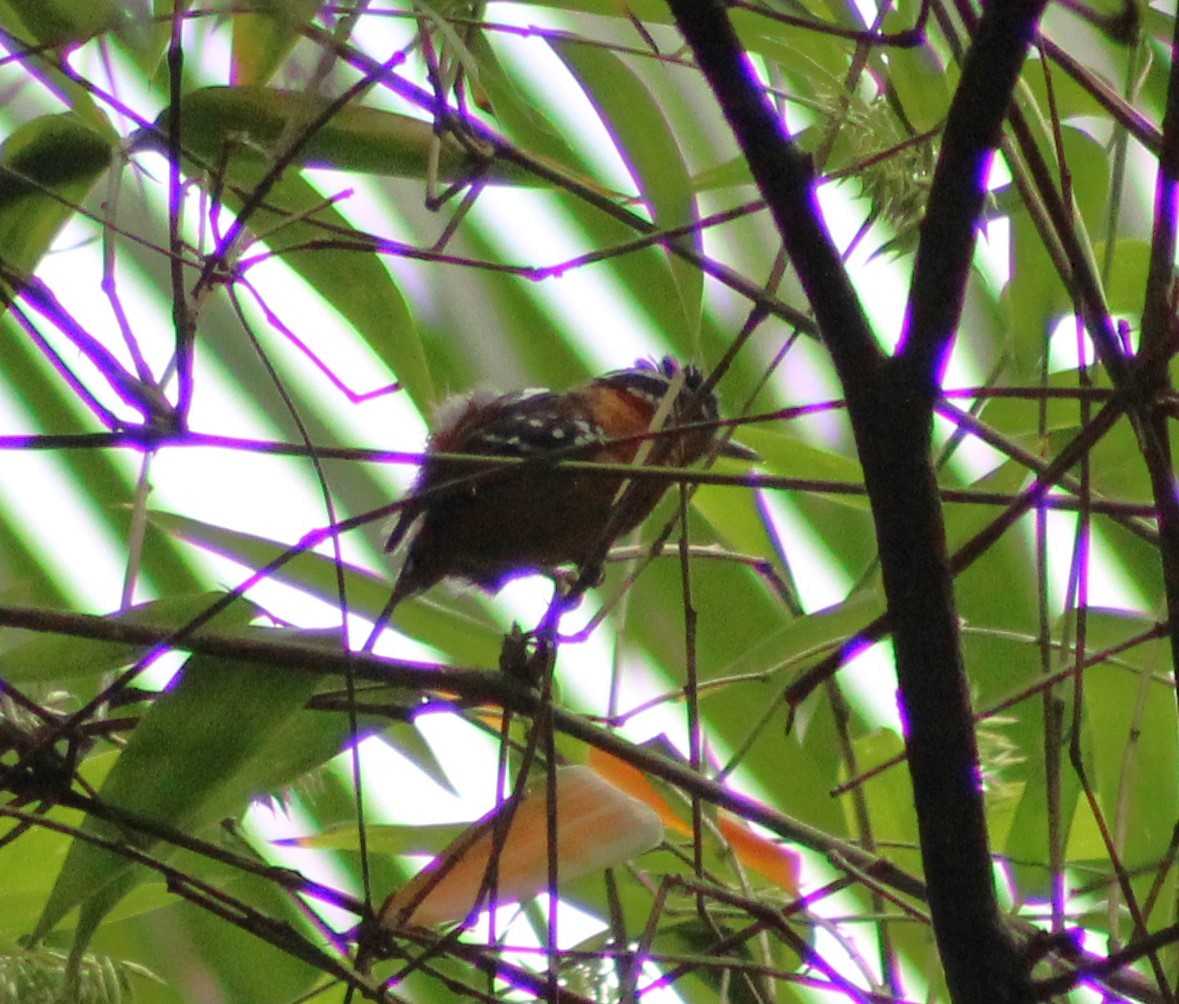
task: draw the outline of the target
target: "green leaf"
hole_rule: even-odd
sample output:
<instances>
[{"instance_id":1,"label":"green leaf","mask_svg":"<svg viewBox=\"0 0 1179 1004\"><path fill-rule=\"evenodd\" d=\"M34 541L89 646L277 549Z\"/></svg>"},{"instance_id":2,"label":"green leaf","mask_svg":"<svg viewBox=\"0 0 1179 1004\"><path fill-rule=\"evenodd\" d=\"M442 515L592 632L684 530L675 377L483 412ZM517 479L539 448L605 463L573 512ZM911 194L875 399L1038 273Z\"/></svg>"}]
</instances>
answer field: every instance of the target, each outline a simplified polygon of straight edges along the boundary
<instances>
[{"instance_id":1,"label":"green leaf","mask_svg":"<svg viewBox=\"0 0 1179 1004\"><path fill-rule=\"evenodd\" d=\"M70 848L72 839L66 834L35 825L20 834L15 832L19 822L12 819L4 819L0 825L0 872L4 877L3 893L5 909L0 912L0 945L13 944L34 927ZM88 785L99 786L117 759L116 753L108 751L89 755L79 767L79 775ZM82 819L80 812L55 806L46 813L47 819L54 823L69 826L78 826Z\"/></svg>"},{"instance_id":2,"label":"green leaf","mask_svg":"<svg viewBox=\"0 0 1179 1004\"><path fill-rule=\"evenodd\" d=\"M917 849L918 841L917 820L913 804L912 786L907 769L900 766L892 766L869 777L859 785L872 825L872 837L882 845L891 847L889 857L902 867L916 874L920 872L921 864ZM856 766L862 776L904 754L905 746L903 738L891 730L879 729L854 740ZM843 796L842 802L849 832L858 832L853 797Z\"/></svg>"},{"instance_id":3,"label":"green leaf","mask_svg":"<svg viewBox=\"0 0 1179 1004\"><path fill-rule=\"evenodd\" d=\"M64 113L40 117L18 127L0 146L0 260L14 279L31 274L59 231L110 165L114 146L113 139L94 130L75 114ZM12 295L11 279L0 278L0 303L7 307Z\"/></svg>"},{"instance_id":4,"label":"green leaf","mask_svg":"<svg viewBox=\"0 0 1179 1004\"><path fill-rule=\"evenodd\" d=\"M269 167L281 137L300 138L291 163L298 167L313 167L387 176L426 179L431 169L432 149L438 148L437 180L447 183L469 179L484 169L459 141L448 135L439 141L431 121L352 102L334 111L326 121L320 121L332 106L332 99L317 94L252 85L204 87L187 93L180 104L184 151L203 160L206 166L222 164L226 158L256 167ZM495 161L480 176L490 181L538 185L536 176L510 163ZM166 142L169 112L165 110L156 121L156 130L136 136L136 149L161 149Z\"/></svg>"},{"instance_id":5,"label":"green leaf","mask_svg":"<svg viewBox=\"0 0 1179 1004\"><path fill-rule=\"evenodd\" d=\"M803 478L817 482L828 481L840 486L858 487L863 485L863 471L856 457L816 447L796 437L770 431L762 427L742 427L739 437L742 443L756 450L761 459L760 468L767 474L786 477ZM846 493L838 492L828 496L832 502L863 512L870 510L866 495L861 492ZM816 488L807 494L821 494L821 488Z\"/></svg>"},{"instance_id":6,"label":"green leaf","mask_svg":"<svg viewBox=\"0 0 1179 1004\"><path fill-rule=\"evenodd\" d=\"M523 89L511 71L499 57L486 31L472 31L469 48L478 61L480 86L485 94L498 128L522 148L555 163L565 165L567 170L581 177L587 175L587 165L583 162L560 129L553 123Z\"/></svg>"},{"instance_id":7,"label":"green leaf","mask_svg":"<svg viewBox=\"0 0 1179 1004\"><path fill-rule=\"evenodd\" d=\"M1124 239L1116 242L1114 251L1111 257L1112 269L1105 285L1105 292L1111 313L1118 314L1134 315L1141 311L1145 295L1144 280L1149 271L1150 247L1148 242L1141 240ZM1093 249L1098 261L1104 261L1106 256L1106 242L1098 242Z\"/></svg>"},{"instance_id":8,"label":"green leaf","mask_svg":"<svg viewBox=\"0 0 1179 1004\"><path fill-rule=\"evenodd\" d=\"M622 59L603 48L566 43L556 39L549 43L572 70L596 108L648 206L654 223L663 230L696 223L698 216L692 179L677 141L660 106L638 75ZM677 256L670 256L668 263L675 282L684 321L684 335L689 343L697 341L699 333L703 276L699 269ZM702 250L702 238L695 229L685 240L698 252Z\"/></svg>"},{"instance_id":9,"label":"green leaf","mask_svg":"<svg viewBox=\"0 0 1179 1004\"><path fill-rule=\"evenodd\" d=\"M374 354L383 360L422 413L430 414L436 403L436 391L414 312L368 235L355 231L343 214L327 203L324 194L300 175L288 172L275 183L266 202L250 219L250 229L353 326ZM225 202L236 211L241 209L246 199L238 193L251 191L268 172L261 163L235 156L226 166L230 186L224 194ZM315 245L323 241L340 241L349 246L321 248Z\"/></svg>"},{"instance_id":10,"label":"green leaf","mask_svg":"<svg viewBox=\"0 0 1179 1004\"><path fill-rule=\"evenodd\" d=\"M47 46L70 45L86 41L121 25L127 17L127 11L112 0L5 0L5 4L15 12L36 41Z\"/></svg>"},{"instance_id":11,"label":"green leaf","mask_svg":"<svg viewBox=\"0 0 1179 1004\"><path fill-rule=\"evenodd\" d=\"M420 770L444 791L458 798L459 793L447 775L445 768L426 738L413 723L406 726L394 726L387 729L382 733L381 738Z\"/></svg>"},{"instance_id":12,"label":"green leaf","mask_svg":"<svg viewBox=\"0 0 1179 1004\"><path fill-rule=\"evenodd\" d=\"M409 394L420 413L430 414L437 405L437 391L415 314L396 280L376 253L357 249L323 250L301 249L307 241L323 237L322 225L348 226L335 210L324 208L321 194L298 177L283 177L274 196L279 204L315 207L312 223L286 225L280 233L267 235L266 243L355 328L368 346L396 377L400 389Z\"/></svg>"},{"instance_id":13,"label":"green leaf","mask_svg":"<svg viewBox=\"0 0 1179 1004\"><path fill-rule=\"evenodd\" d=\"M1086 670L1084 683L1086 723L1092 750L1093 782L1110 832L1115 836L1122 865L1131 873L1145 866L1147 873L1135 885L1144 897L1154 879L1154 868L1165 856L1171 840L1174 821L1179 815L1179 794L1173 781L1179 774L1179 723L1171 678L1172 667L1167 641L1155 640L1139 645L1111 661ZM1118 612L1089 611L1086 642L1099 652L1154 627L1154 621ZM1169 923L1174 911L1174 895L1164 895L1159 927Z\"/></svg>"},{"instance_id":14,"label":"green leaf","mask_svg":"<svg viewBox=\"0 0 1179 1004\"><path fill-rule=\"evenodd\" d=\"M246 13L239 13L232 16L233 34L233 83L241 85L265 84L279 68L302 36L300 29L314 18L320 7L320 0L254 0L253 9Z\"/></svg>"},{"instance_id":15,"label":"green leaf","mask_svg":"<svg viewBox=\"0 0 1179 1004\"><path fill-rule=\"evenodd\" d=\"M292 727L320 682L318 676L285 667L263 666L198 655L189 660L175 685L160 697L140 722L97 795L105 805L137 817L190 833L228 813L237 814L245 808L244 798L267 790L307 768L306 752L299 746L299 730ZM78 904L84 907L74 952L82 950L101 919L144 874L124 857L78 839L72 846L34 934L34 941L44 937ZM88 815L83 831L152 851L158 844L153 838Z\"/></svg>"},{"instance_id":16,"label":"green leaf","mask_svg":"<svg viewBox=\"0 0 1179 1004\"><path fill-rule=\"evenodd\" d=\"M917 134L937 127L945 120L953 93L952 85L957 76L956 67L947 67L928 46L908 47L898 47L888 52L888 63L891 70L890 77L906 117Z\"/></svg>"},{"instance_id":17,"label":"green leaf","mask_svg":"<svg viewBox=\"0 0 1179 1004\"><path fill-rule=\"evenodd\" d=\"M457 661L472 664L495 665L497 660L501 635L485 621L477 621L470 612L441 606L420 597L404 602L397 610L397 624L423 641L449 653ZM254 568L261 568L290 549L287 544L227 529L176 514L152 511L148 519L169 533ZM333 558L307 550L293 559L272 575L273 580L289 584L334 605L338 604L336 568ZM393 587L391 581L355 567L345 566L344 573L350 609L374 619L383 608Z\"/></svg>"}]
</instances>

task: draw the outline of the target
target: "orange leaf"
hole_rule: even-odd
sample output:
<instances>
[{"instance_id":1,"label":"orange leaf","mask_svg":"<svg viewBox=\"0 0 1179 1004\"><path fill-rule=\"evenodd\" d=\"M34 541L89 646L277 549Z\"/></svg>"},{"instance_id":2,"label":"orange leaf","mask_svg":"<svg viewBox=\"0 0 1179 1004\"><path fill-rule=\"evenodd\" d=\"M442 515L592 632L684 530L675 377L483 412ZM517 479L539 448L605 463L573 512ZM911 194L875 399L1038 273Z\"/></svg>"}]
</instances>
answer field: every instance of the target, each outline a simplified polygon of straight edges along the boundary
<instances>
[{"instance_id":1,"label":"orange leaf","mask_svg":"<svg viewBox=\"0 0 1179 1004\"><path fill-rule=\"evenodd\" d=\"M718 829L725 838L741 863L750 870L762 876L792 894L798 894L799 858L797 853L761 836L742 818L724 809L719 809L717 816Z\"/></svg>"},{"instance_id":2,"label":"orange leaf","mask_svg":"<svg viewBox=\"0 0 1179 1004\"><path fill-rule=\"evenodd\" d=\"M623 791L650 807L668 829L681 836L692 837L692 828L679 817L654 786L641 771L619 758L595 747L590 747L588 762L595 771Z\"/></svg>"},{"instance_id":3,"label":"orange leaf","mask_svg":"<svg viewBox=\"0 0 1179 1004\"><path fill-rule=\"evenodd\" d=\"M387 899L380 912L382 921L389 926L413 925L426 926L467 919L479 906L487 873L497 846L496 902L509 903L529 898L545 888L548 880L547 795L545 783L536 784L520 801L505 835L496 824L505 809L497 809L466 830L407 884ZM558 768L556 780L557 863L560 880L569 880L622 863L659 843L663 830L658 817L651 809L584 765Z\"/></svg>"}]
</instances>

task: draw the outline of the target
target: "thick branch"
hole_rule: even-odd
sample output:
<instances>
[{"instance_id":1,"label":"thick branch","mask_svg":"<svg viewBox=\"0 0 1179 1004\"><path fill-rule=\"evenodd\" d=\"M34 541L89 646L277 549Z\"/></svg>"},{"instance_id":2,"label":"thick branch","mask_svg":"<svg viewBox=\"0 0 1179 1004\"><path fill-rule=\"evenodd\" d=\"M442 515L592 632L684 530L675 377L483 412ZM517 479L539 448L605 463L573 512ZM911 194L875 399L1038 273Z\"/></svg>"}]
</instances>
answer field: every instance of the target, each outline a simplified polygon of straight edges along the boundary
<instances>
[{"instance_id":1,"label":"thick branch","mask_svg":"<svg viewBox=\"0 0 1179 1004\"><path fill-rule=\"evenodd\" d=\"M1179 330L1174 303L1175 289L1174 266L1177 236L1176 199L1179 194L1179 68L1172 59L1156 186L1151 258L1146 290L1139 363L1143 400L1141 445L1150 476L1158 518L1160 551L1168 619L1173 626L1179 623L1179 498L1176 491L1168 415L1160 403L1171 391L1169 363L1175 352ZM1170 637L1173 671L1179 678L1179 631L1173 628ZM1179 18L1175 21L1173 47L1179 44Z\"/></svg>"},{"instance_id":2,"label":"thick branch","mask_svg":"<svg viewBox=\"0 0 1179 1004\"><path fill-rule=\"evenodd\" d=\"M975 230L985 196L988 169L999 141L1013 90L1046 0L1005 0L986 5L975 40L968 53L945 127L916 258L901 353L913 358L916 370L935 384L959 320L975 242Z\"/></svg>"},{"instance_id":3,"label":"thick branch","mask_svg":"<svg viewBox=\"0 0 1179 1004\"><path fill-rule=\"evenodd\" d=\"M930 444L937 373L960 315L987 167L1043 0L990 0L950 113L945 144L922 236L904 352L885 363L815 205L809 164L793 146L750 72L721 0L668 0L674 16L712 88L776 222L842 381L874 516L894 638L910 768L933 925L953 1000L1009 1004L1033 1000L1028 970L1005 927L994 891L967 680L962 660L952 581Z\"/></svg>"},{"instance_id":4,"label":"thick branch","mask_svg":"<svg viewBox=\"0 0 1179 1004\"><path fill-rule=\"evenodd\" d=\"M520 685L501 672L467 668L445 667L309 645L270 641L261 630L253 636L226 636L205 632L193 634L175 645L179 649L264 665L286 667L291 673L346 674L422 696L440 694L458 702L480 702L529 716L550 714L558 731L608 752L708 803L718 805L785 838L828 856L837 867L849 867L907 896L923 899L925 885L892 864L807 824L784 815L685 766L634 745L613 732L545 702L537 691ZM0 604L0 626L68 637L96 639L120 645L149 648L171 644L177 633L169 628L125 623L98 616Z\"/></svg>"}]
</instances>

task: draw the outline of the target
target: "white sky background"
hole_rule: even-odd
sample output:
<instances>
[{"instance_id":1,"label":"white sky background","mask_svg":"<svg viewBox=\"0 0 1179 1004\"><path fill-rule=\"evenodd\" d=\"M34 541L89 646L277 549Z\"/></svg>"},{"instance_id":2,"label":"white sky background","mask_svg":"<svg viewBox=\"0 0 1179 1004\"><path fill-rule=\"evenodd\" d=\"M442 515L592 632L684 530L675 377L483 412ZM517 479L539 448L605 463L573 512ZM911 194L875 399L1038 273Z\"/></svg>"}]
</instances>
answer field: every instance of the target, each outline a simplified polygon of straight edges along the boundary
<instances>
[{"instance_id":1,"label":"white sky background","mask_svg":"<svg viewBox=\"0 0 1179 1004\"><path fill-rule=\"evenodd\" d=\"M244 531L290 541L326 521L318 489L308 470L250 455L184 448L162 451L152 464L153 506ZM99 528L52 453L8 454L0 468L0 489L11 512L28 527L28 537L48 546L78 604L102 613L117 608L125 561L115 541ZM559 316L593 367L607 370L665 350L661 335L612 288L604 270L581 269L536 287L548 310ZM421 807L410 823L474 819L488 809L494 789L494 757L471 754L470 742L487 743L459 722L422 721L422 732L446 738L436 748L463 796L457 800L439 790L413 767L385 748L367 751L367 794L378 816L394 817L394 807L382 803L378 778L387 774L389 757L398 764L399 805ZM619 190L632 186L608 136L601 134L580 90L542 40L508 39L502 51L518 53L517 67L533 84L534 95L588 155L596 157ZM356 339L332 337L340 320L276 259L249 272L264 297L298 319L300 336L331 347L332 367L347 384L361 390L370 388L383 367ZM488 187L480 197L480 211L507 258L551 263L571 257L581 249L575 237L550 221L538 226L534 192ZM100 265L96 245L78 246L95 232L89 223L68 226L38 273L106 345L117 344L107 301L96 299ZM769 499L774 523L799 571L798 580L807 610L817 610L844 599L850 584L814 543L806 525L781 497ZM192 424L198 431L268 439L277 435L253 408L228 392L229 382L213 360L200 355ZM398 446L404 445L407 428L424 441L425 425L404 396L393 394L361 404L325 408L345 440L367 446L385 446L373 431L398 429ZM881 331L899 333L908 283L903 267L883 257L866 260L875 243L869 237L852 258L853 275ZM888 648L877 645L842 673L865 713L881 724L899 729ZM613 664L611 639L601 630L585 644L562 651L563 685L604 706L607 681L577 667ZM253 594L265 606L297 623L331 625L338 612L285 586L269 583ZM1141 609L1145 606L1107 556L1095 534L1090 603ZM534 622L549 593L547 585L528 581L511 584L496 603L504 621ZM1076 517L1055 512L1050 516L1053 602L1061 602ZM121 291L136 333L159 329L161 293L135 287L134 276L124 275ZM837 243L847 244L860 219L832 185L820 195ZM1006 228L995 223L979 247L980 262L1001 284L1007 259ZM662 706L632 723L629 737L642 740L660 732L682 737L683 721ZM322 376L298 353L282 350L274 340L284 379L322 385ZM0 393L0 433L36 430L14 394ZM202 553L199 559L212 582L234 585L248 573L232 562ZM296 813L288 820L261 810L252 817L260 833L274 835L311 825ZM362 217L392 211L377 206L363 179L356 180L354 197L340 208ZM495 20L535 24L544 11L496 4ZM952 358L948 384L964 386L978 382L963 351ZM989 449L969 448L960 460L978 475L994 461ZM391 499L406 487L412 474L405 468L385 467ZM643 674L632 673L625 700L637 703L651 692ZM202 51L213 79L224 79L227 54ZM345 559L372 567L368 550L345 539ZM396 646L390 639L381 651L414 657L426 654L408 640ZM163 159L143 155L137 160L159 180L166 176ZM88 528L73 535L55 535L53 526ZM158 352L169 351L168 330L160 330ZM166 189L148 182L147 189L162 201ZM1075 359L1053 356L1059 368L1075 365ZM76 545L84 535L87 551L80 561ZM341 875L328 873L323 879L342 883ZM353 637L367 633L358 619ZM1054 351L1069 339L1054 339Z\"/></svg>"}]
</instances>

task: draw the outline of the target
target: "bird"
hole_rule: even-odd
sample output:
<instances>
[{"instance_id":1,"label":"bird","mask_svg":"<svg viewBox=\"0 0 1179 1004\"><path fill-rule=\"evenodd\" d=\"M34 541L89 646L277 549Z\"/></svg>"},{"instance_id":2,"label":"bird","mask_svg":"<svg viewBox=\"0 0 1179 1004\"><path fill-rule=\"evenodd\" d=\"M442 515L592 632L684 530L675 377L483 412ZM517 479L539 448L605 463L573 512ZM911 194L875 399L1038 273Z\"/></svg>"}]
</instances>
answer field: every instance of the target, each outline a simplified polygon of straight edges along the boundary
<instances>
[{"instance_id":1,"label":"bird","mask_svg":"<svg viewBox=\"0 0 1179 1004\"><path fill-rule=\"evenodd\" d=\"M717 440L718 403L698 368L665 356L659 360L640 359L631 367L609 372L564 392L532 388L499 395L482 389L451 399L439 409L418 476L385 541L385 552L402 550L405 556L387 610L447 578L462 579L493 594L514 576L531 572L551 574L564 566L582 566L604 553L609 543L643 523L669 487L668 479L633 479L619 509L620 494L628 475L607 476L560 467L559 458L617 465L633 465L645 440L651 443L645 462L683 468L702 458ZM533 463L486 465L447 458L451 454L527 460ZM757 457L748 448L725 442L717 451L749 461ZM663 417L662 429L652 429L657 414Z\"/></svg>"}]
</instances>

